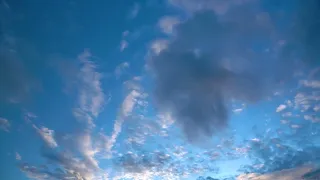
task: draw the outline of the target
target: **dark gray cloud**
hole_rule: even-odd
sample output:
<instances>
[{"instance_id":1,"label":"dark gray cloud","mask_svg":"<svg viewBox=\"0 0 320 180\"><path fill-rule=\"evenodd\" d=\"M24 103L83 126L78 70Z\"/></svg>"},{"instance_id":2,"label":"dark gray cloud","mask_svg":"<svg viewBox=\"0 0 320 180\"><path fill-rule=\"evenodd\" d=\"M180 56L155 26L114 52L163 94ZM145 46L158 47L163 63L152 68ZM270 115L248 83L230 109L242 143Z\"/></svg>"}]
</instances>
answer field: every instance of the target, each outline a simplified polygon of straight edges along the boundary
<instances>
[{"instance_id":1,"label":"dark gray cloud","mask_svg":"<svg viewBox=\"0 0 320 180\"><path fill-rule=\"evenodd\" d=\"M283 82L292 78L292 74L297 66L296 61L306 56L298 56L299 52L303 52L313 61L317 61L315 57L318 46L317 34L312 27L318 28L318 24L314 23L318 16L318 11L313 10L314 14L308 15L308 22L303 21L303 16L297 8L294 13L290 14L290 18L278 20L278 16L264 11L261 7L256 5L252 6L246 4L230 9L226 15L218 16L212 11L204 10L195 12L191 17L176 27L175 35L171 40L166 49L151 58L151 66L155 75L155 101L160 111L170 111L181 127L189 140L194 141L202 137L209 137L223 129L228 125L228 104L231 99L254 103L265 98ZM299 24L295 26L288 25L280 28L279 21L294 19ZM304 12L311 8L305 7L300 10ZM301 38L295 38L301 34Z\"/></svg>"},{"instance_id":2,"label":"dark gray cloud","mask_svg":"<svg viewBox=\"0 0 320 180\"><path fill-rule=\"evenodd\" d=\"M241 25L243 21L238 21L221 20L211 11L197 12L192 18L181 24L177 27L176 36L166 49L152 59L152 65L155 75L156 83L155 98L159 109L165 111L170 110L177 121L182 127L189 140L194 140L202 136L210 136L228 125L228 112L227 103L232 98L252 102L256 102L269 92L276 82L277 73L271 73L272 69L276 69L281 67L275 66L276 61L269 52L263 51L268 47L269 39L265 40L265 49L253 51L253 47L258 45L259 40L258 38L262 36L267 37L271 36L272 31L268 31L262 28L258 22L253 22L245 28Z\"/></svg>"}]
</instances>

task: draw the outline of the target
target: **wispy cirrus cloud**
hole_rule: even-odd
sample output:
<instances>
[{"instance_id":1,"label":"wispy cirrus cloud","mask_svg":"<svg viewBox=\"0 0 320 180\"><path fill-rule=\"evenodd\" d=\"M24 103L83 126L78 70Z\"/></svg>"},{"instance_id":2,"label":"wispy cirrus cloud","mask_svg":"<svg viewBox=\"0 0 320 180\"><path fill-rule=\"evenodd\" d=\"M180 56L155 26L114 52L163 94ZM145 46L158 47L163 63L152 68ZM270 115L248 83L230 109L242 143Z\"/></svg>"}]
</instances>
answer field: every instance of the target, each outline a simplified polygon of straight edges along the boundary
<instances>
[{"instance_id":1,"label":"wispy cirrus cloud","mask_svg":"<svg viewBox=\"0 0 320 180\"><path fill-rule=\"evenodd\" d=\"M122 103L117 119L116 119L114 124L113 131L110 137L105 137L106 142L105 145L105 150L107 154L107 156L109 159L112 155L112 149L117 139L117 138L121 132L122 128L122 125L127 117L130 115L134 108L136 104L137 100L136 98L140 96L140 93L136 90L132 90L125 98Z\"/></svg>"},{"instance_id":2,"label":"wispy cirrus cloud","mask_svg":"<svg viewBox=\"0 0 320 180\"><path fill-rule=\"evenodd\" d=\"M47 146L51 148L55 148L59 146L58 145L54 137L55 132L53 131L55 130L52 130L46 127L43 127L43 126L39 128L35 125L33 123L33 127L37 132L46 144Z\"/></svg>"},{"instance_id":3,"label":"wispy cirrus cloud","mask_svg":"<svg viewBox=\"0 0 320 180\"><path fill-rule=\"evenodd\" d=\"M81 121L86 123L90 127L95 127L94 120L99 114L102 110L105 103L105 95L101 86L102 74L96 71L97 65L90 59L92 56L88 49L86 50L77 57L80 63L80 69L76 76L78 83L77 82L78 88L77 87L78 97L78 107L74 108L73 112L76 118Z\"/></svg>"},{"instance_id":4,"label":"wispy cirrus cloud","mask_svg":"<svg viewBox=\"0 0 320 180\"><path fill-rule=\"evenodd\" d=\"M29 178L34 179L65 179L88 180L108 180L108 173L101 169L99 165L99 161L97 160L96 155L100 152L101 148L99 139L93 139L89 132L78 133L68 134L58 139L57 144L59 143L59 148L45 148L41 149L41 157L46 160L47 164L37 165L33 165L30 163L20 163L18 166L22 172L24 172ZM45 141L49 143L48 137L44 135L46 139Z\"/></svg>"}]
</instances>

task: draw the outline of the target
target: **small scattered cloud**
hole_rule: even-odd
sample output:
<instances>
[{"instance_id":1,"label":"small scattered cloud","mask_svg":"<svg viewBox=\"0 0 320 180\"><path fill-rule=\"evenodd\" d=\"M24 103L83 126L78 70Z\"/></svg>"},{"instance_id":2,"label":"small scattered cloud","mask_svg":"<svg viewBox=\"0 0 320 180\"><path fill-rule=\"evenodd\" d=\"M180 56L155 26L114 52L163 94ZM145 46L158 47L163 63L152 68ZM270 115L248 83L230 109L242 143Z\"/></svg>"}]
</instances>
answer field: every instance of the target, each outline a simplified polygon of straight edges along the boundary
<instances>
[{"instance_id":1,"label":"small scattered cloud","mask_svg":"<svg viewBox=\"0 0 320 180\"><path fill-rule=\"evenodd\" d=\"M286 109L286 105L282 104L278 106L276 110L276 112L280 112Z\"/></svg>"},{"instance_id":2,"label":"small scattered cloud","mask_svg":"<svg viewBox=\"0 0 320 180\"><path fill-rule=\"evenodd\" d=\"M235 113L239 113L243 111L243 108L236 108L238 109L234 109L233 112Z\"/></svg>"},{"instance_id":3,"label":"small scattered cloud","mask_svg":"<svg viewBox=\"0 0 320 180\"><path fill-rule=\"evenodd\" d=\"M117 79L118 78L125 72L128 67L129 69L130 64L128 62L124 62L122 63L116 67L115 71L115 75Z\"/></svg>"},{"instance_id":4,"label":"small scattered cloud","mask_svg":"<svg viewBox=\"0 0 320 180\"><path fill-rule=\"evenodd\" d=\"M162 31L163 32L167 34L172 34L175 26L179 23L180 23L180 19L178 17L172 16L166 16L164 17L163 17L159 20L158 25L159 27Z\"/></svg>"},{"instance_id":5,"label":"small scattered cloud","mask_svg":"<svg viewBox=\"0 0 320 180\"><path fill-rule=\"evenodd\" d=\"M41 127L39 128L35 125L33 125L33 127L37 132L46 144L47 146L51 148L55 148L59 146L58 145L54 137L54 132L55 134L54 130L51 130L45 127Z\"/></svg>"},{"instance_id":6,"label":"small scattered cloud","mask_svg":"<svg viewBox=\"0 0 320 180\"><path fill-rule=\"evenodd\" d=\"M128 46L129 45L127 41L126 40L122 40L120 43L120 51L123 52Z\"/></svg>"},{"instance_id":7,"label":"small scattered cloud","mask_svg":"<svg viewBox=\"0 0 320 180\"><path fill-rule=\"evenodd\" d=\"M9 121L7 119L0 117L0 129L4 131L9 132L10 127L11 125Z\"/></svg>"},{"instance_id":8,"label":"small scattered cloud","mask_svg":"<svg viewBox=\"0 0 320 180\"><path fill-rule=\"evenodd\" d=\"M19 161L23 159L22 158L21 155L17 152L15 152L15 159Z\"/></svg>"}]
</instances>

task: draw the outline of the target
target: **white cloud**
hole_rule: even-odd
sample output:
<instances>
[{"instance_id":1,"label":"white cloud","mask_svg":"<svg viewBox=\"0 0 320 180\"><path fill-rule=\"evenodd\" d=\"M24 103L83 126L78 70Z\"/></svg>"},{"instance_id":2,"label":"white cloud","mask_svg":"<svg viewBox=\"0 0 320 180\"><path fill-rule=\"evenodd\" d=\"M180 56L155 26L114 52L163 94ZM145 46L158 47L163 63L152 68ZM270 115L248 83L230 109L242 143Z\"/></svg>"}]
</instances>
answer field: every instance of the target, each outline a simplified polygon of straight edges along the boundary
<instances>
[{"instance_id":1,"label":"white cloud","mask_svg":"<svg viewBox=\"0 0 320 180\"><path fill-rule=\"evenodd\" d=\"M238 109L234 109L233 112L235 113L239 113L243 111L243 108L236 108Z\"/></svg>"},{"instance_id":2,"label":"white cloud","mask_svg":"<svg viewBox=\"0 0 320 180\"><path fill-rule=\"evenodd\" d=\"M120 43L120 51L123 52L128 46L128 42L126 40L122 40Z\"/></svg>"},{"instance_id":3,"label":"white cloud","mask_svg":"<svg viewBox=\"0 0 320 180\"><path fill-rule=\"evenodd\" d=\"M54 138L54 130L51 130L45 127L38 128L36 125L33 125L33 129L34 127L40 136L44 141L48 147L54 148L58 147L58 145L55 139Z\"/></svg>"},{"instance_id":4,"label":"white cloud","mask_svg":"<svg viewBox=\"0 0 320 180\"><path fill-rule=\"evenodd\" d=\"M128 67L129 69L130 64L128 62L124 62L122 63L116 67L115 72L116 77L119 78L124 72Z\"/></svg>"},{"instance_id":5,"label":"white cloud","mask_svg":"<svg viewBox=\"0 0 320 180\"><path fill-rule=\"evenodd\" d=\"M120 111L120 113L117 118L114 125L113 131L110 138L106 138L105 150L107 153L108 158L110 158L112 153L111 151L118 136L121 132L122 126L126 117L130 115L131 113L132 112L137 100L136 99L140 94L138 91L134 90L132 90L126 97L123 102Z\"/></svg>"},{"instance_id":6,"label":"white cloud","mask_svg":"<svg viewBox=\"0 0 320 180\"><path fill-rule=\"evenodd\" d=\"M160 40L156 40L151 43L151 47L150 48L154 54L158 55L162 50L166 49L168 45L168 41L167 40L159 39Z\"/></svg>"},{"instance_id":7,"label":"white cloud","mask_svg":"<svg viewBox=\"0 0 320 180\"><path fill-rule=\"evenodd\" d=\"M86 49L83 53L78 56L78 60L79 60L81 64L81 68L78 74L79 87L78 88L78 107L74 109L74 114L79 120L84 121L91 127L95 126L93 121L99 114L102 110L103 106L105 103L105 95L101 86L102 74L96 71L96 65L91 59L91 53Z\"/></svg>"},{"instance_id":8,"label":"white cloud","mask_svg":"<svg viewBox=\"0 0 320 180\"><path fill-rule=\"evenodd\" d=\"M167 34L172 34L174 29L174 26L178 24L180 21L178 17L170 16L165 16L163 17L159 20L158 25L162 31L163 32Z\"/></svg>"},{"instance_id":9,"label":"white cloud","mask_svg":"<svg viewBox=\"0 0 320 180\"><path fill-rule=\"evenodd\" d=\"M21 155L17 152L16 151L15 156L16 160L20 161L22 159Z\"/></svg>"},{"instance_id":10,"label":"white cloud","mask_svg":"<svg viewBox=\"0 0 320 180\"><path fill-rule=\"evenodd\" d=\"M11 126L9 121L7 119L0 117L0 129L4 131L9 132L9 130L10 126Z\"/></svg>"},{"instance_id":11,"label":"white cloud","mask_svg":"<svg viewBox=\"0 0 320 180\"><path fill-rule=\"evenodd\" d=\"M278 106L276 110L276 112L280 112L284 110L285 108L286 110L286 105L282 104Z\"/></svg>"},{"instance_id":12,"label":"white cloud","mask_svg":"<svg viewBox=\"0 0 320 180\"><path fill-rule=\"evenodd\" d=\"M98 169L99 167L98 162L95 158L95 155L100 151L98 148L94 148L92 143L92 139L89 133L86 133L78 137L79 150L83 155L89 166Z\"/></svg>"}]
</instances>

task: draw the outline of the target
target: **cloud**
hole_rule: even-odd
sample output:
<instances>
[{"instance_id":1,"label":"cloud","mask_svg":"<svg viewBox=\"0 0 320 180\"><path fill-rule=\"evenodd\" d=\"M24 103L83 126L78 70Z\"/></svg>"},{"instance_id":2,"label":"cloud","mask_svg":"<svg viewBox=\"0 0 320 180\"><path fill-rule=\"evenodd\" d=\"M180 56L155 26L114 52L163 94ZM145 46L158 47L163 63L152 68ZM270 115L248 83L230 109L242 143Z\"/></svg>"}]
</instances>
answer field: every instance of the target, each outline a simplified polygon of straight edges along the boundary
<instances>
[{"instance_id":1,"label":"cloud","mask_svg":"<svg viewBox=\"0 0 320 180\"><path fill-rule=\"evenodd\" d=\"M125 119L130 115L136 105L137 99L140 95L140 93L136 90L132 90L125 98L120 109L119 115L115 121L113 131L110 137L105 137L105 142L106 140L105 146L105 150L107 153L107 157L110 158L112 153L112 149L116 141L119 134L121 133L122 125L123 124Z\"/></svg>"},{"instance_id":2,"label":"cloud","mask_svg":"<svg viewBox=\"0 0 320 180\"><path fill-rule=\"evenodd\" d=\"M276 110L276 112L280 112L284 110L285 108L286 110L286 105L282 104L278 106Z\"/></svg>"},{"instance_id":3,"label":"cloud","mask_svg":"<svg viewBox=\"0 0 320 180\"><path fill-rule=\"evenodd\" d=\"M214 13L210 11L196 13L186 21L176 26L176 34L168 44L166 49L162 50L151 58L150 65L155 76L155 96L157 108L161 111L170 111L174 119L180 124L188 139L193 141L201 137L208 137L219 131L227 126L229 109L227 107L227 103L233 99L253 103L262 99L276 87L276 83L280 70L284 68L277 61L264 51L251 51L255 41L264 37L270 37L272 32L262 24L255 19L245 25L243 21L238 19L234 20L220 21ZM269 59L265 62L263 59ZM274 73L270 73L272 69Z\"/></svg>"},{"instance_id":4,"label":"cloud","mask_svg":"<svg viewBox=\"0 0 320 180\"><path fill-rule=\"evenodd\" d=\"M15 156L16 160L20 161L22 159L21 155L17 152L16 151Z\"/></svg>"},{"instance_id":5,"label":"cloud","mask_svg":"<svg viewBox=\"0 0 320 180\"><path fill-rule=\"evenodd\" d=\"M26 174L29 178L36 179L59 179L65 180L69 179L82 180L108 180L108 175L106 171L100 168L98 160L96 159L97 153L99 153L101 149L101 143L99 138L93 138L89 132L82 132L78 133L68 134L57 139L59 143L59 148L41 148L41 155L47 164L37 165L32 165L29 163L20 163L19 166L20 170Z\"/></svg>"},{"instance_id":6,"label":"cloud","mask_svg":"<svg viewBox=\"0 0 320 180\"><path fill-rule=\"evenodd\" d=\"M76 74L75 78L76 78L78 97L78 107L74 108L73 112L76 118L82 122L85 122L89 128L95 127L94 120L98 116L102 110L103 106L105 103L105 95L101 86L102 74L96 71L97 65L91 60L92 56L88 49L86 50L77 57L79 61L81 66L80 70Z\"/></svg>"},{"instance_id":7,"label":"cloud","mask_svg":"<svg viewBox=\"0 0 320 180\"><path fill-rule=\"evenodd\" d=\"M4 131L9 132L9 130L10 126L11 126L9 121L7 119L0 117L0 129Z\"/></svg>"},{"instance_id":8,"label":"cloud","mask_svg":"<svg viewBox=\"0 0 320 180\"><path fill-rule=\"evenodd\" d=\"M239 113L243 111L243 108L236 108L238 109L234 109L233 112L235 113Z\"/></svg>"},{"instance_id":9,"label":"cloud","mask_svg":"<svg viewBox=\"0 0 320 180\"><path fill-rule=\"evenodd\" d=\"M303 166L295 168L290 169L286 169L279 171L274 172L265 174L256 174L254 173L238 175L237 180L268 180L281 179L292 180L303 179L303 176L311 171L314 167L315 166Z\"/></svg>"},{"instance_id":10,"label":"cloud","mask_svg":"<svg viewBox=\"0 0 320 180\"><path fill-rule=\"evenodd\" d=\"M126 40L122 40L120 44L120 51L123 52L128 46L128 42Z\"/></svg>"},{"instance_id":11,"label":"cloud","mask_svg":"<svg viewBox=\"0 0 320 180\"><path fill-rule=\"evenodd\" d=\"M54 138L54 130L51 130L45 127L38 128L36 125L33 125L33 128L36 129L36 130L40 136L44 141L48 147L53 148L59 147L58 146L58 145L55 139Z\"/></svg>"},{"instance_id":12,"label":"cloud","mask_svg":"<svg viewBox=\"0 0 320 180\"><path fill-rule=\"evenodd\" d=\"M167 34L172 34L175 26L176 25L179 23L180 23L180 21L178 17L170 16L165 16L163 17L159 20L158 25L162 31L163 32Z\"/></svg>"},{"instance_id":13,"label":"cloud","mask_svg":"<svg viewBox=\"0 0 320 180\"><path fill-rule=\"evenodd\" d=\"M115 72L116 77L118 78L125 72L128 67L129 69L130 64L128 62L124 62L122 63L116 67Z\"/></svg>"},{"instance_id":14,"label":"cloud","mask_svg":"<svg viewBox=\"0 0 320 180\"><path fill-rule=\"evenodd\" d=\"M168 41L163 39L158 39L160 40L156 40L152 42L150 48L153 54L154 54L158 55L161 51L166 49L168 44Z\"/></svg>"},{"instance_id":15,"label":"cloud","mask_svg":"<svg viewBox=\"0 0 320 180\"><path fill-rule=\"evenodd\" d=\"M301 83L299 84L301 84L306 87L315 88L320 88L320 81L316 80L303 80L299 82Z\"/></svg>"}]
</instances>

